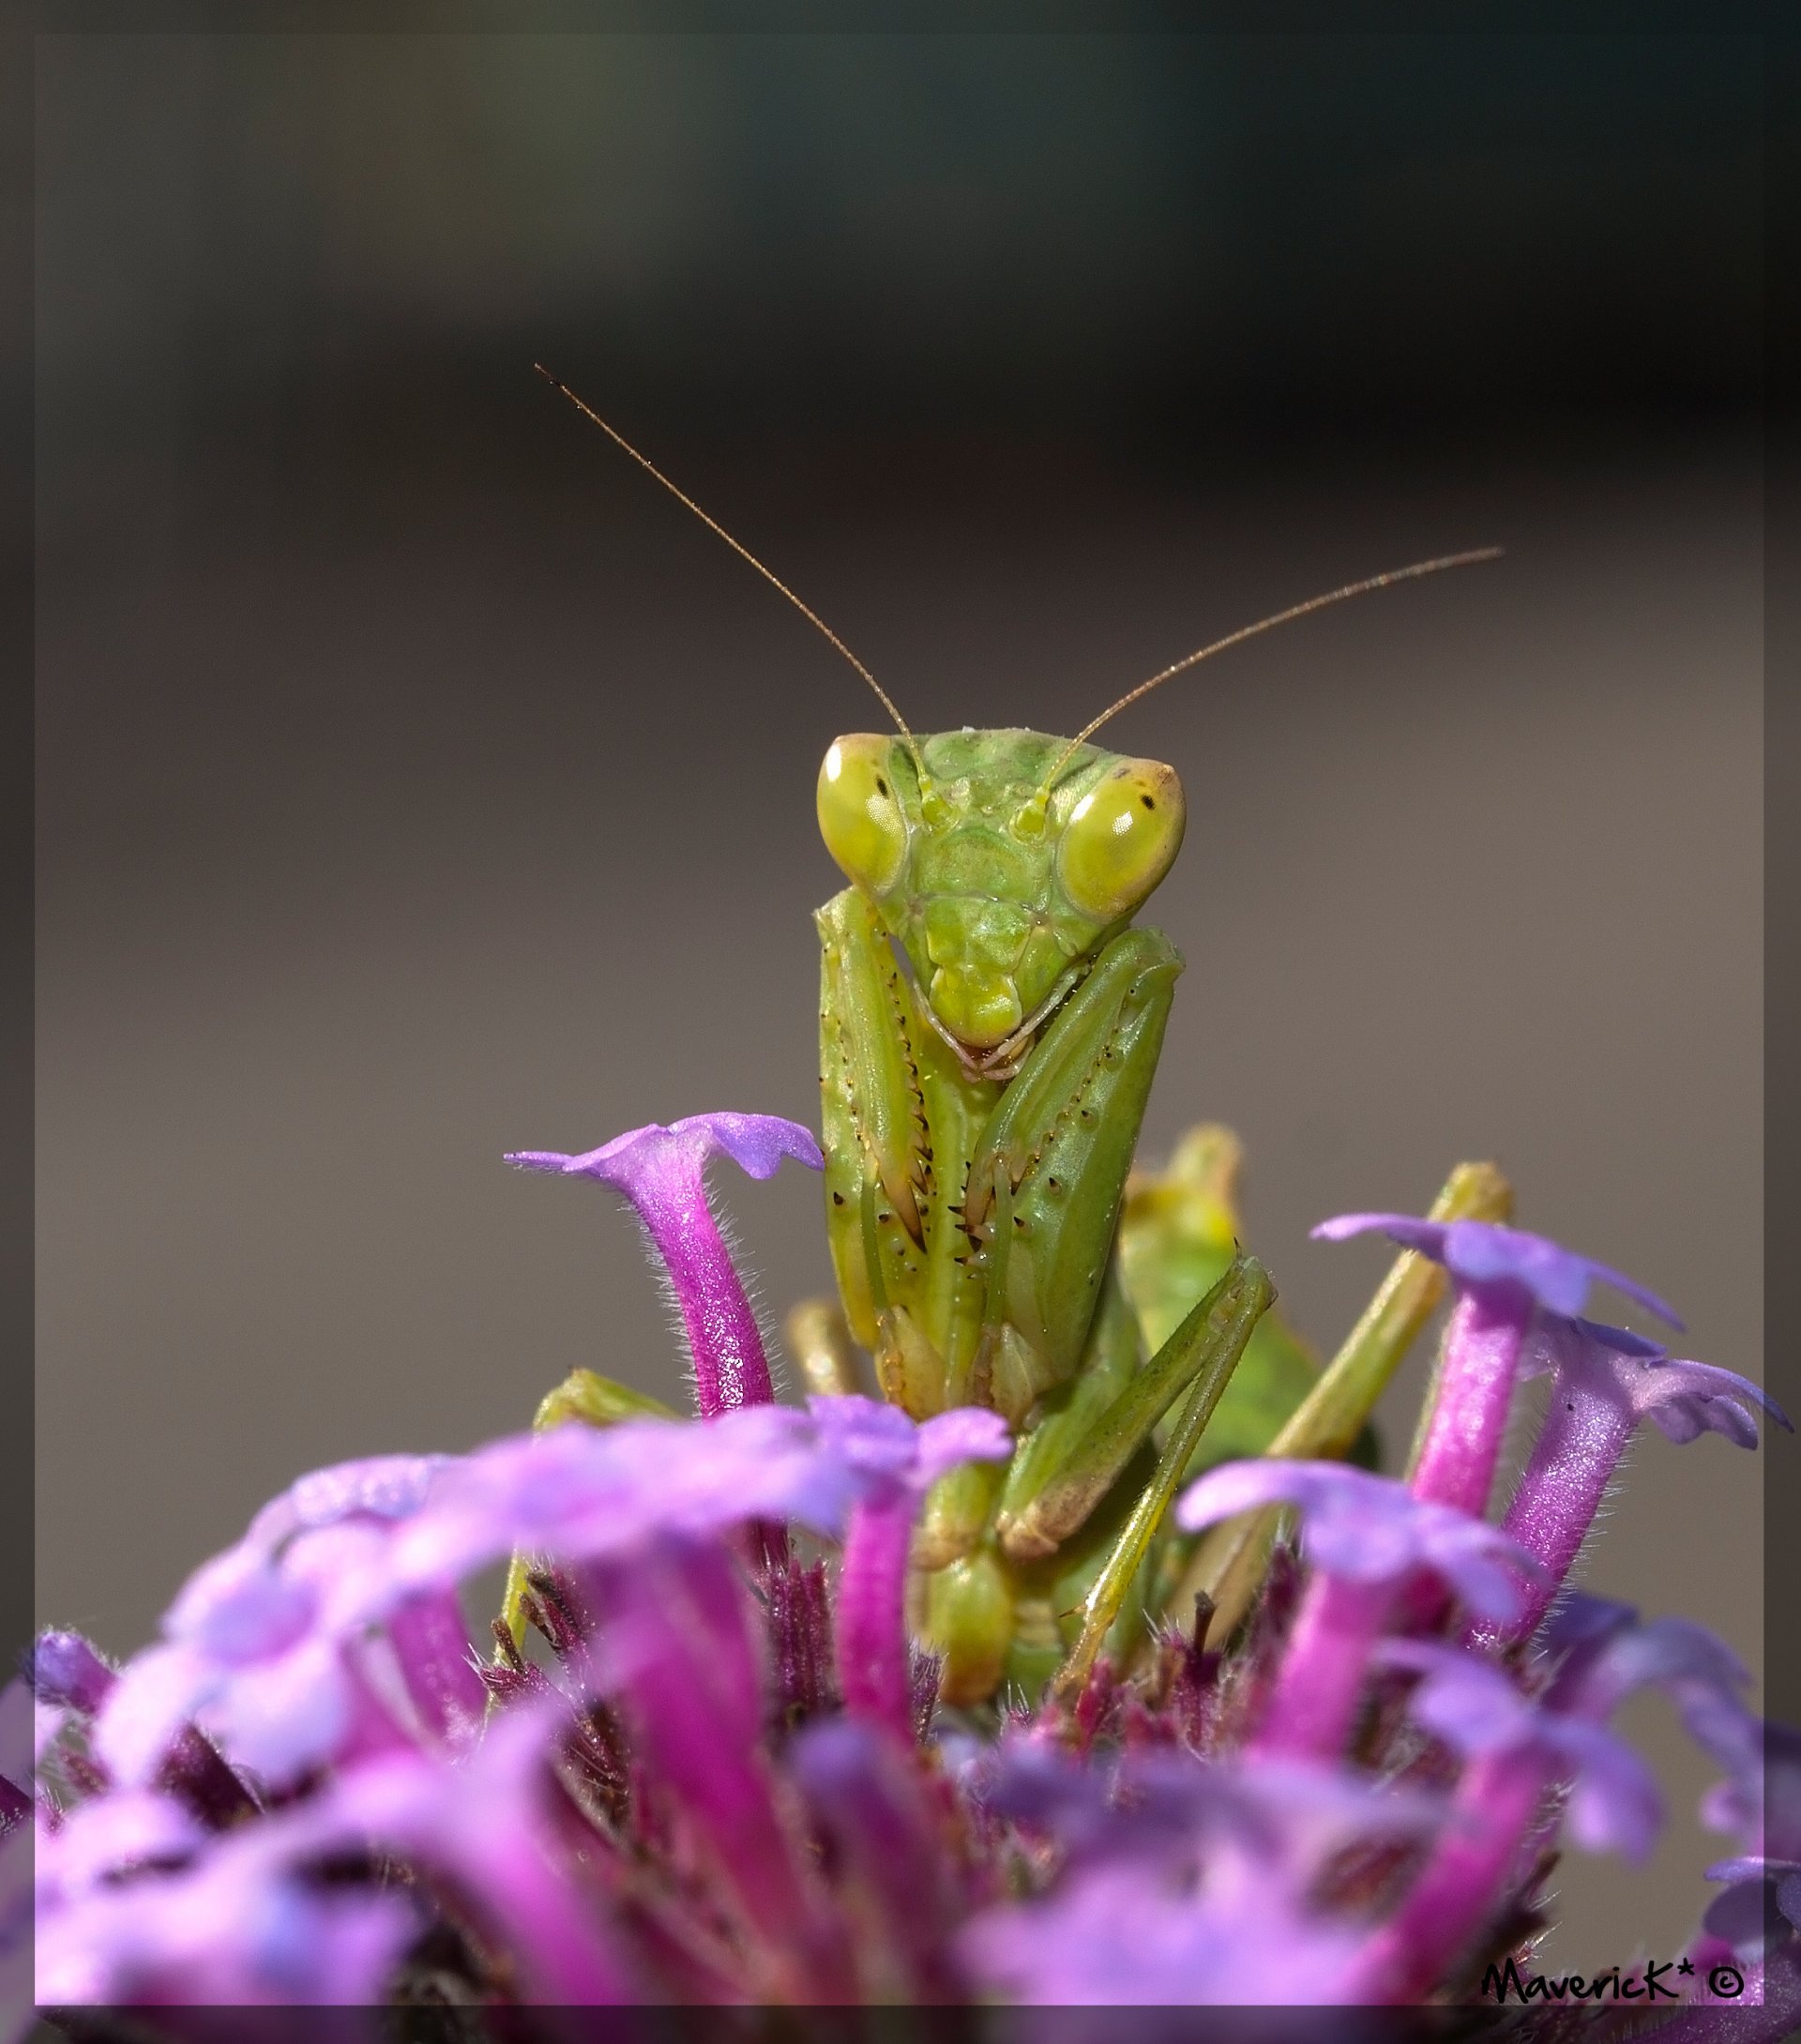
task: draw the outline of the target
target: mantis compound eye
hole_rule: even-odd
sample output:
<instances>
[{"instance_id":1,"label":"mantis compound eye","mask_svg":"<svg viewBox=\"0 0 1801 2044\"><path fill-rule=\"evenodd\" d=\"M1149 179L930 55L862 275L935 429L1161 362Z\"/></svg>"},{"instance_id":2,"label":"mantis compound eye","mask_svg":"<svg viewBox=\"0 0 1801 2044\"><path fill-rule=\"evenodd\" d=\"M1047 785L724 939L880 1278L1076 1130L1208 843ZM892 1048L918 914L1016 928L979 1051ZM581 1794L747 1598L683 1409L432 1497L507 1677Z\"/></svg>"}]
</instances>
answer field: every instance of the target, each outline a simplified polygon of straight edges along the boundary
<instances>
[{"instance_id":1,"label":"mantis compound eye","mask_svg":"<svg viewBox=\"0 0 1801 2044\"><path fill-rule=\"evenodd\" d=\"M1058 852L1058 873L1072 906L1104 924L1130 916L1163 878L1181 845L1187 810L1180 782L1173 767L1149 760L1121 760L1074 805L1065 825Z\"/></svg>"},{"instance_id":2,"label":"mantis compound eye","mask_svg":"<svg viewBox=\"0 0 1801 2044\"><path fill-rule=\"evenodd\" d=\"M891 763L892 741L885 736L865 734L840 737L827 750L816 788L818 820L826 849L849 878L879 895L886 891L900 875L906 855L908 828L897 796Z\"/></svg>"}]
</instances>

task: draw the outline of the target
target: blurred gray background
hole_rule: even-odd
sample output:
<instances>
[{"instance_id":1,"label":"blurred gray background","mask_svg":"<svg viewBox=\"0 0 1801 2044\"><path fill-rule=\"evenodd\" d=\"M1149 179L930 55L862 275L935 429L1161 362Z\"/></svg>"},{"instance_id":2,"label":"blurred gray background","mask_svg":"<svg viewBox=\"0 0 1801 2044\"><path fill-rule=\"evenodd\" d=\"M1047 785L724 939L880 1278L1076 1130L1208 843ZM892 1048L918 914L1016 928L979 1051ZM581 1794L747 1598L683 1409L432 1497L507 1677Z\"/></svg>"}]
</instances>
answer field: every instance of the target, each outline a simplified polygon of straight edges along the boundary
<instances>
[{"instance_id":1,"label":"blurred gray background","mask_svg":"<svg viewBox=\"0 0 1801 2044\"><path fill-rule=\"evenodd\" d=\"M531 373L545 359L816 606L883 678L916 728L1019 722L1061 732L1198 643L1344 579L1493 541L1506 559L1309 620L1158 692L1109 734L1179 767L1191 805L1188 847L1152 911L1188 959L1148 1125L1154 1152L1198 1117L1230 1120L1249 1144L1249 1230L1299 1322L1329 1347L1384 1267L1374 1246L1310 1244L1309 1225L1345 1207L1420 1208L1459 1157L1495 1156L1518 1181L1521 1216L1674 1298L1699 1356L1761 1373L1760 76L1754 41L1725 38L43 38L38 67L38 1615L135 1647L189 1570L298 1471L389 1447L462 1447L525 1422L539 1394L579 1362L679 1397L674 1346L630 1221L598 1188L515 1175L504 1149L590 1147L629 1126L722 1105L814 1116L814 905L839 884L811 820L820 753L881 712L807 624ZM1761 1453L1642 1440L1586 1574L1592 1588L1708 1621L1759 1659ZM1580 1964L1674 1950L1698 1914L1714 1843L1690 1820L1707 1772L1653 1703L1626 1718L1665 1772L1676 1820L1651 1872L1574 1860L1553 1956ZM812 1178L720 1184L770 1313L829 1281ZM1420 1369L1384 1414L1391 1466L1406 1450Z\"/></svg>"}]
</instances>

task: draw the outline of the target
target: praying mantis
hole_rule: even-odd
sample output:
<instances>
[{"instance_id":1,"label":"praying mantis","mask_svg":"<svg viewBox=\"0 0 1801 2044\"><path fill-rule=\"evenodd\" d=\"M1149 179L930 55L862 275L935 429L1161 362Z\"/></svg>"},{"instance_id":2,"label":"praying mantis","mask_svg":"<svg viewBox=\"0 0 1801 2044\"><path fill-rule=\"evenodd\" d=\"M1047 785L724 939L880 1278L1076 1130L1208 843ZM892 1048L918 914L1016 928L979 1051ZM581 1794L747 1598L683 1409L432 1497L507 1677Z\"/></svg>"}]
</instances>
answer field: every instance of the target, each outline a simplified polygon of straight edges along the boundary
<instances>
[{"instance_id":1,"label":"praying mantis","mask_svg":"<svg viewBox=\"0 0 1801 2044\"><path fill-rule=\"evenodd\" d=\"M563 383L540 373L794 604L859 674L893 721L893 733L841 735L827 750L816 790L821 836L849 884L819 910L822 1134L827 1233L840 1298L795 1310L789 1340L811 1388L855 1389L857 1346L870 1355L880 1393L918 1419L971 1402L998 1410L1016 1436L1010 1462L967 1464L942 1479L929 1499L914 1549L920 1630L942 1658L941 1694L954 1705L1084 1673L1103 1645L1124 1662L1183 1581L1165 1510L1184 1476L1211 1459L1266 1448L1315 1385L1317 1364L1272 1310L1275 1291L1260 1263L1237 1251L1231 1184L1236 1151L1223 1129L1196 1130L1166 1175L1128 1182L1182 961L1166 935L1133 920L1180 851L1186 805L1174 768L1090 744L1101 725L1157 687L1256 633L1360 594L1494 555L1491 548L1418 562L1315 597L1190 653L1127 693L1070 740L1018 728L915 735L877 678L816 613Z\"/></svg>"}]
</instances>

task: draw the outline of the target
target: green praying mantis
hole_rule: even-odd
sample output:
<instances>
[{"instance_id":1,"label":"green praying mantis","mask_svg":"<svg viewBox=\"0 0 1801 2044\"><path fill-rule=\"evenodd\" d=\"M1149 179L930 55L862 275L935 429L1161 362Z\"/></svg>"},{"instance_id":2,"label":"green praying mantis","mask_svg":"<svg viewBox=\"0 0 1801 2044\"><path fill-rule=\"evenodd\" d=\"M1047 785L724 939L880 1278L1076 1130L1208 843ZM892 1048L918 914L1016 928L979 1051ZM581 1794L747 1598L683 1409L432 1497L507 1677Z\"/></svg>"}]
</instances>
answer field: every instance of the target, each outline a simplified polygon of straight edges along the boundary
<instances>
[{"instance_id":1,"label":"green praying mantis","mask_svg":"<svg viewBox=\"0 0 1801 2044\"><path fill-rule=\"evenodd\" d=\"M918 1628L942 1657L945 1701L977 1705L1005 1688L1079 1684L1102 1649L1128 1665L1164 1612L1240 1612L1271 1529L1248 1525L1194 1550L1168 1531L1166 1508L1186 1476L1231 1454L1352 1452L1370 1403L1443 1291L1435 1267L1405 1256L1327 1371L1280 1320L1267 1273L1236 1245L1235 1142L1221 1128L1196 1129L1165 1174L1132 1176L1134 1155L1182 961L1165 934L1133 920L1177 856L1186 825L1183 788L1173 767L1091 745L1100 725L1161 684L1259 632L1363 593L1494 555L1491 548L1428 560L1317 596L1192 652L1123 696L1070 740L1016 728L915 735L877 679L818 615L570 389L540 373L790 600L858 673L893 720L894 733L842 735L826 751L816 794L820 832L849 884L819 911L822 1133L827 1231L840 1300L810 1302L789 1317L789 1340L810 1387L855 1389L864 1349L882 1395L919 1419L961 1403L992 1406L1015 1431L1011 1461L964 1465L930 1496L914 1550ZM1460 1167L1434 1211L1503 1218L1507 1191L1489 1167Z\"/></svg>"}]
</instances>

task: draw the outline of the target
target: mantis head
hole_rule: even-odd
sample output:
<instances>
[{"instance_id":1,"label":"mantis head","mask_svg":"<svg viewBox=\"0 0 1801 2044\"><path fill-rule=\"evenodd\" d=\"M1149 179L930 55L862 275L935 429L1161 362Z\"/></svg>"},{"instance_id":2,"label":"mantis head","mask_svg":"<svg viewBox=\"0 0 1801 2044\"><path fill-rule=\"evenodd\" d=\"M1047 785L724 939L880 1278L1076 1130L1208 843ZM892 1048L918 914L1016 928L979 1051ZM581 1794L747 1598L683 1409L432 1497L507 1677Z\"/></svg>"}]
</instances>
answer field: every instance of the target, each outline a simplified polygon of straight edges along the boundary
<instances>
[{"instance_id":1,"label":"mantis head","mask_svg":"<svg viewBox=\"0 0 1801 2044\"><path fill-rule=\"evenodd\" d=\"M1128 921L1169 870L1183 839L1186 802L1173 768L1024 730L964 731L911 741L896 735L861 734L840 737L826 753L818 782L818 816L825 846L847 876L873 901L883 923L905 954L921 994L944 1034L977 1067L1006 1063L1068 986L1071 971L1111 931Z\"/></svg>"}]
</instances>

